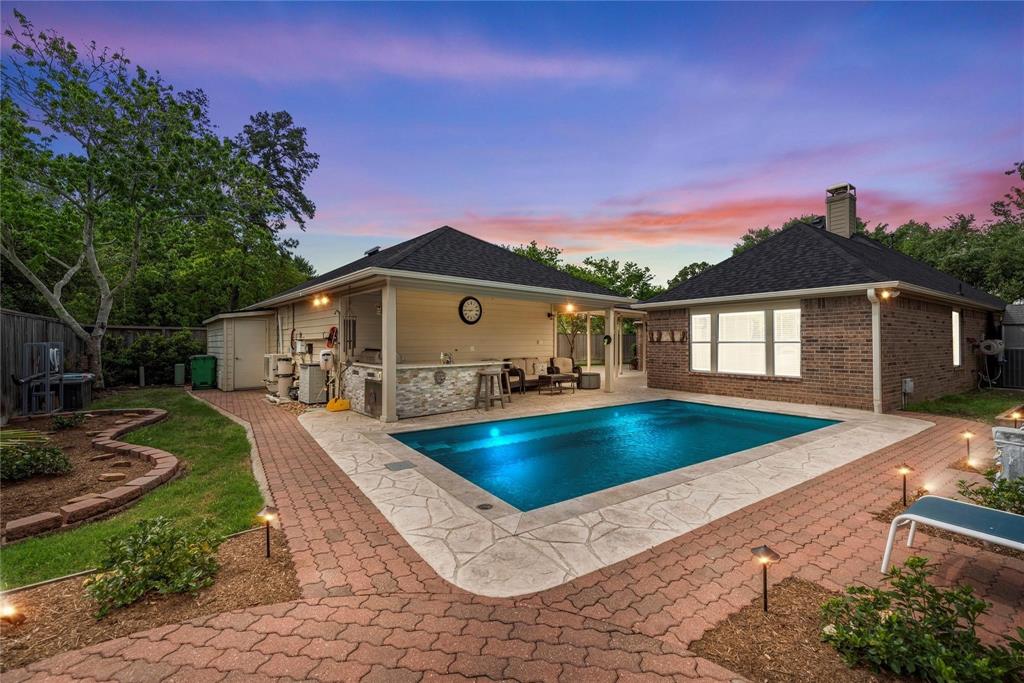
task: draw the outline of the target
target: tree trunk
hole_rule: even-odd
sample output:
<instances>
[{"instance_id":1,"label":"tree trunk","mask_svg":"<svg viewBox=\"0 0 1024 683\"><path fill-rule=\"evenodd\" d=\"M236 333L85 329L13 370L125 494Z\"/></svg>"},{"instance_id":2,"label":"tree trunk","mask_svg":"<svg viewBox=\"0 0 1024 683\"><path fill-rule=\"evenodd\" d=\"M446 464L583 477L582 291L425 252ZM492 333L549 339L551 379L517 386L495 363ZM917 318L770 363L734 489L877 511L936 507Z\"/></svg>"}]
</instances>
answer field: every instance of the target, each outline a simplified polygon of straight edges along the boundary
<instances>
[{"instance_id":1,"label":"tree trunk","mask_svg":"<svg viewBox=\"0 0 1024 683\"><path fill-rule=\"evenodd\" d=\"M92 334L88 339L86 343L86 351L88 363L88 371L95 375L94 387L100 389L104 389L104 379L102 369L102 344L103 336Z\"/></svg>"}]
</instances>

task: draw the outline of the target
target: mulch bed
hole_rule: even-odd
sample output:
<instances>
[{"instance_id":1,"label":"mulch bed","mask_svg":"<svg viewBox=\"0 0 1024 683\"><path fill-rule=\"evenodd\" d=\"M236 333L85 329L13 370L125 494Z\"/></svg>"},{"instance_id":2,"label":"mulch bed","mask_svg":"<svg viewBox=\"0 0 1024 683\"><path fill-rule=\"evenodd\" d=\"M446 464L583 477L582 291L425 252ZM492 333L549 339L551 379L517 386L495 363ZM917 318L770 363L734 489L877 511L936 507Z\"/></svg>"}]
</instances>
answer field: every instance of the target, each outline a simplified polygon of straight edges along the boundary
<instances>
[{"instance_id":1,"label":"mulch bed","mask_svg":"<svg viewBox=\"0 0 1024 683\"><path fill-rule=\"evenodd\" d=\"M860 668L849 668L830 645L821 641L820 634L824 624L820 616L820 606L835 594L812 582L789 577L769 590L770 612L763 613L760 597L707 632L689 647L694 653L755 681L776 682L807 681L828 681L832 683L864 683L909 680Z\"/></svg>"},{"instance_id":2,"label":"mulch bed","mask_svg":"<svg viewBox=\"0 0 1024 683\"><path fill-rule=\"evenodd\" d=\"M272 530L272 558L265 558L263 531L248 533L225 541L218 550L220 568L215 583L197 594L151 595L128 607L116 609L99 621L94 618L95 606L82 589L83 577L73 578L12 594L7 599L25 613L26 619L21 625L0 624L0 671L19 668L38 660L143 630L226 611L293 600L301 596L291 559L281 531Z\"/></svg>"},{"instance_id":3,"label":"mulch bed","mask_svg":"<svg viewBox=\"0 0 1024 683\"><path fill-rule=\"evenodd\" d=\"M106 460L90 461L91 457L104 453L92 446L90 432L101 431L127 419L124 415L107 415L99 414L88 418L78 427L54 431L51 418L39 418L13 423L12 428L33 430L49 434L50 444L59 447L70 459L73 468L68 474L39 476L3 484L3 505L0 509L0 523L41 512L56 511L72 498L88 494L98 494L117 488L125 482L144 475L153 467L142 460L116 455ZM109 482L99 481L99 475L110 472L126 474L124 480ZM129 461L128 467L111 467L112 462Z\"/></svg>"},{"instance_id":4,"label":"mulch bed","mask_svg":"<svg viewBox=\"0 0 1024 683\"><path fill-rule=\"evenodd\" d=\"M971 537L924 525L918 525L916 534L923 534L1019 559L1024 560L1024 552L1000 545L990 543ZM901 500L896 500L883 510L873 513L874 519L888 526L896 516L906 509ZM908 496L909 504L913 504L920 497L929 493L924 489L918 489Z\"/></svg>"}]
</instances>

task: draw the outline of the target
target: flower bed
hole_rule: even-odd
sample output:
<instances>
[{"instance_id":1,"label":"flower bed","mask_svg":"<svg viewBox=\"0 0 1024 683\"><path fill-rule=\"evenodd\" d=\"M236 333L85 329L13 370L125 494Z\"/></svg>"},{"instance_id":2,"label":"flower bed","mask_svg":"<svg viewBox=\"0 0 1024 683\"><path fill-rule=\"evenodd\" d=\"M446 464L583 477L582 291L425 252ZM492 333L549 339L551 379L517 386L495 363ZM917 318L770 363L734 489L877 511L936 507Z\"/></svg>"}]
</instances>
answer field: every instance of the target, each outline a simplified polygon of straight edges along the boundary
<instances>
[{"instance_id":1,"label":"flower bed","mask_svg":"<svg viewBox=\"0 0 1024 683\"><path fill-rule=\"evenodd\" d=\"M113 409L87 412L90 417L80 425L58 431L51 438L53 443L66 451L72 460L72 474L37 477L5 486L3 541L8 542L77 525L83 522L109 515L134 502L144 494L178 475L182 467L177 458L163 450L120 442L116 439L126 433L166 418L167 412L159 409L134 410ZM18 427L33 427L38 419L15 422ZM113 456L122 456L114 467ZM112 481L98 481L102 477Z\"/></svg>"}]
</instances>

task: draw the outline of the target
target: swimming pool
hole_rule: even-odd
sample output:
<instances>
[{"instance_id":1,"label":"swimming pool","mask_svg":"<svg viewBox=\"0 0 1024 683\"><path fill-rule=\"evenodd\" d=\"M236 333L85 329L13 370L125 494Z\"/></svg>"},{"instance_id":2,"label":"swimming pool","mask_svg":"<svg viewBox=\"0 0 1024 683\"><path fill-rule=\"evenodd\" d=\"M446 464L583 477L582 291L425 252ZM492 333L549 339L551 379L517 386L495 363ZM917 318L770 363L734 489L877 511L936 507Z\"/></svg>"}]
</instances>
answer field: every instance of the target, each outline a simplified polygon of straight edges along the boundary
<instances>
[{"instance_id":1,"label":"swimming pool","mask_svg":"<svg viewBox=\"0 0 1024 683\"><path fill-rule=\"evenodd\" d=\"M837 421L700 404L666 399L655 401L460 426L391 434L394 438L511 505L524 512L836 424Z\"/></svg>"}]
</instances>

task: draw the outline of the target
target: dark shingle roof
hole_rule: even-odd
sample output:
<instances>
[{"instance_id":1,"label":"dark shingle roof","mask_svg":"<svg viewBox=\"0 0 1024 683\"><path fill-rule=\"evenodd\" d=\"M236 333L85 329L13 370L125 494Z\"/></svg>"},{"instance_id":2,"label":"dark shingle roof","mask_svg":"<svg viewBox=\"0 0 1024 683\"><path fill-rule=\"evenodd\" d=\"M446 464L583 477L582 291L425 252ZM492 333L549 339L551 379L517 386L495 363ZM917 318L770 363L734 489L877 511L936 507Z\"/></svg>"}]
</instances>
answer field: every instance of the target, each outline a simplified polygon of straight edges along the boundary
<instances>
[{"instance_id":1,"label":"dark shingle roof","mask_svg":"<svg viewBox=\"0 0 1024 683\"><path fill-rule=\"evenodd\" d=\"M604 287L579 279L559 270L526 258L500 246L490 243L447 226L443 226L427 233L361 258L278 294L274 298L310 288L367 268L381 268L545 288L603 296L619 296Z\"/></svg>"},{"instance_id":2,"label":"dark shingle roof","mask_svg":"<svg viewBox=\"0 0 1024 683\"><path fill-rule=\"evenodd\" d=\"M653 303L873 283L889 281L901 281L943 293L962 296L986 306L1001 308L1005 305L1000 299L860 234L847 238L829 232L820 224L797 223L766 240L720 263L683 283L644 302Z\"/></svg>"}]
</instances>

